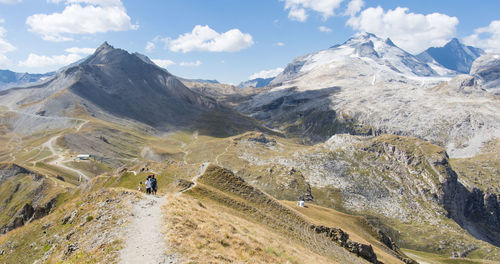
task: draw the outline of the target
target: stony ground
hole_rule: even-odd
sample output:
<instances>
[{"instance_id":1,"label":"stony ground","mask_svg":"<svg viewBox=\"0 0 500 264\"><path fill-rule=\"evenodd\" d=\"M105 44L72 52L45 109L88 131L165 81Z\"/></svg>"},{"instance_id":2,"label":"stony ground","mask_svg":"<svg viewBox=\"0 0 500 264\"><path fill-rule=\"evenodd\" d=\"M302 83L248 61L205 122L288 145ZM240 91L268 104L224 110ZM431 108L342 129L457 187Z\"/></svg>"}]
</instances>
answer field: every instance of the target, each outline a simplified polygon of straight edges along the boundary
<instances>
[{"instance_id":1,"label":"stony ground","mask_svg":"<svg viewBox=\"0 0 500 264\"><path fill-rule=\"evenodd\" d=\"M179 261L175 255L165 255L166 247L163 235L161 231L162 224L162 214L161 207L166 203L166 198L152 195L147 195L134 204L130 222L127 231L124 243L124 247L120 253L120 263L126 264L128 263L132 264L134 263L149 264L178 263Z\"/></svg>"}]
</instances>

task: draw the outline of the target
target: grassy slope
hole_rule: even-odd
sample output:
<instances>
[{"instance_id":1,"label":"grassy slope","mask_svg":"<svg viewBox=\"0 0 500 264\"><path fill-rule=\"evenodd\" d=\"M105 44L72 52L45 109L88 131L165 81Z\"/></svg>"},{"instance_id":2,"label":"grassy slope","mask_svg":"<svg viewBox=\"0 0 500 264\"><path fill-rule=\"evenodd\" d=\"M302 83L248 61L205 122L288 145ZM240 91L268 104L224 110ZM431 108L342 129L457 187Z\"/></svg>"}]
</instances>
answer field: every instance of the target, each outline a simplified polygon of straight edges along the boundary
<instances>
[{"instance_id":1,"label":"grassy slope","mask_svg":"<svg viewBox=\"0 0 500 264\"><path fill-rule=\"evenodd\" d=\"M160 174L160 182L163 186L177 178L190 178L197 173L200 163L207 161L217 161L222 165L236 171L238 175L267 192L280 199L295 199L298 193L304 191L303 187L299 187L298 192L291 192L287 187L293 179L300 182L300 178L293 178L288 174L287 167L252 164L246 158L242 158L242 154L249 152L264 158L279 157L289 158L295 153L316 151L317 147L310 147L298 144L295 139L286 139L274 137L277 141L277 147L273 149L257 144L246 144L246 139L258 133L247 133L242 135L225 138L216 138L184 132L176 132L160 137L138 128L131 129L104 121L92 119L79 133L89 133L94 136L103 135L110 140L112 146L108 146L111 151L119 149L116 159L120 159L120 164L131 165L147 161L140 157L140 152L143 147L149 146L162 157L165 164L156 164L156 169ZM471 185L494 191L498 189L497 182L498 156L491 155L498 152L498 142L493 142L493 147L487 148L484 155L469 159L451 160L452 164L463 180ZM0 159L7 161L11 160L10 153L14 154L15 160L30 166L32 161L46 158L49 152L36 148L58 133L66 134L75 133L74 128L63 131L53 131L28 138L11 140L10 136L0 136L0 143L8 146L8 150L0 150ZM423 247L428 240L429 234L433 234L433 239L439 240L449 236L439 234L439 228L434 228L430 226L407 223L403 224L394 222L389 219L386 224L395 226L406 239L414 242L407 245L424 250L434 251L436 249ZM341 208L342 198L339 194L339 190L326 188L312 189L317 201L324 205L335 208ZM50 176L61 175L67 179L67 183L78 184L76 176L49 165L43 161L31 168L37 171ZM120 186L135 189L139 181L145 179L145 174L125 174L118 180L114 177L110 180L105 180L108 186ZM95 171L93 165L83 164L75 164L92 175L103 173L108 174L112 173L112 168L102 164L97 164ZM490 248L486 247L471 253L471 257L495 256L487 253ZM478 242L460 233L460 239L474 243ZM62 147L66 147L68 143L60 139L57 144ZM66 152L68 156L78 153L74 150ZM89 118L87 115L78 117ZM110 137L116 133L116 138ZM407 144L413 144L410 139ZM133 162L129 160L139 158ZM274 170L271 174L268 169Z\"/></svg>"},{"instance_id":2,"label":"grassy slope","mask_svg":"<svg viewBox=\"0 0 500 264\"><path fill-rule=\"evenodd\" d=\"M306 216L309 221L317 225L329 226L339 228L349 233L351 239L354 241L366 244L371 244L380 261L387 263L400 263L400 261L395 259L393 253L381 242L377 239L372 226L363 217L350 215L331 209L312 204L307 204L307 207L297 207L293 201L281 201L286 205L296 210Z\"/></svg>"},{"instance_id":3,"label":"grassy slope","mask_svg":"<svg viewBox=\"0 0 500 264\"><path fill-rule=\"evenodd\" d=\"M479 155L471 158L458 158L450 160L453 167L457 172L462 180L469 186L473 186L492 193L500 194L500 139L494 139L486 144Z\"/></svg>"},{"instance_id":4,"label":"grassy slope","mask_svg":"<svg viewBox=\"0 0 500 264\"><path fill-rule=\"evenodd\" d=\"M246 263L337 263L316 253L272 229L242 217L238 212L221 205L211 200L187 195L169 197L169 204L164 208L167 219L167 237L173 249L186 259L185 263L223 263L227 262Z\"/></svg>"},{"instance_id":5,"label":"grassy slope","mask_svg":"<svg viewBox=\"0 0 500 264\"><path fill-rule=\"evenodd\" d=\"M276 146L271 148L260 143L248 144L247 139L255 136L259 133L249 133L229 138L217 139L203 136L195 137L190 134L177 133L177 137L183 138L182 142L187 145L181 150L189 151L186 160L189 164L180 166L176 170L176 177L188 179L197 173L200 164L205 161L217 161L222 165L235 171L237 175L278 198L294 200L296 196L287 186L292 177L286 167L282 167L278 164L271 165L267 164L249 163L247 158L241 158L246 152L254 156L259 156L262 160L282 157L288 159L295 153L308 153L322 151L316 146L309 147L298 144L291 140L269 136L267 138L274 138L277 142ZM377 221L382 221L383 225L391 227L395 236L405 247L439 253L444 258L450 255L449 245L456 243L467 245L474 244L480 247L471 253L470 258L481 258L498 259L498 249L473 238L464 231L453 221L443 217L440 221L450 230L456 230L443 234L440 226L429 223L403 223L398 221L377 216ZM444 149L430 144L422 144L419 140L412 138L399 137L386 135L375 139L375 142L387 142L391 144L404 146L408 154L419 156L430 153L440 154ZM312 191L316 201L329 207L342 209L342 197L339 190L323 187L325 188L313 188ZM356 162L371 158L365 156L354 156ZM353 174L362 171L351 167ZM175 151L180 151L181 147L177 145ZM429 240L436 242L432 245L428 244ZM178 160L181 164L183 160Z\"/></svg>"},{"instance_id":6,"label":"grassy slope","mask_svg":"<svg viewBox=\"0 0 500 264\"><path fill-rule=\"evenodd\" d=\"M339 247L336 243L331 241L322 235L317 235L309 229L312 223L323 224L330 227L339 227L323 222L318 222L310 221L310 219L286 204L280 202L239 180L228 172L216 167L209 167L206 173L197 180L201 183L187 193L199 199L204 200L209 199L231 209L236 216L244 218L252 222L277 231L289 238L292 243L308 248L317 254L323 255L343 263L354 263L358 262L363 263L363 260ZM389 254L385 254L382 258L385 263L401 263L401 261L394 256ZM390 251L380 243L376 243L377 251ZM359 235L354 235L353 240L358 242ZM370 241L376 242L376 239L370 236ZM359 242L368 242L366 240L359 239Z\"/></svg>"},{"instance_id":7,"label":"grassy slope","mask_svg":"<svg viewBox=\"0 0 500 264\"><path fill-rule=\"evenodd\" d=\"M112 189L102 189L98 191L81 193L80 191L70 192L60 197L59 205L57 209L49 215L10 232L0 238L0 251L4 250L4 254L0 256L0 263L32 263L36 260L40 260L44 263L116 263L119 249L120 251L122 244L119 235L119 230L123 228L130 204L128 203L138 197L132 192L114 188ZM62 219L68 216L75 211L75 216L72 222L63 223ZM70 253L66 252L70 245L77 245L77 251Z\"/></svg>"},{"instance_id":8,"label":"grassy slope","mask_svg":"<svg viewBox=\"0 0 500 264\"><path fill-rule=\"evenodd\" d=\"M43 205L59 195L65 192L67 186L66 184L55 179L42 177L38 178L29 174L20 174L11 178L0 185L0 226L4 226L10 222L12 217L27 203L30 203L34 206Z\"/></svg>"}]
</instances>

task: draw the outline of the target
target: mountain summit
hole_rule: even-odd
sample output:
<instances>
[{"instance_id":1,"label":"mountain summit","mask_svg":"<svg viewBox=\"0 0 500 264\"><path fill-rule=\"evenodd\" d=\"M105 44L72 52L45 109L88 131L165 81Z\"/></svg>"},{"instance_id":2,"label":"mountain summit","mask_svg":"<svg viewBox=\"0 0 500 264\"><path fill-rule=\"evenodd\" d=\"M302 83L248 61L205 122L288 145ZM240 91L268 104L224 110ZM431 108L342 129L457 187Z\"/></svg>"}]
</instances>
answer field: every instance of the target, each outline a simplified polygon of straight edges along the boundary
<instances>
[{"instance_id":1,"label":"mountain summit","mask_svg":"<svg viewBox=\"0 0 500 264\"><path fill-rule=\"evenodd\" d=\"M181 125L182 126L191 124L194 118L213 108L217 108L216 102L190 90L172 75L159 67L144 61L144 59L134 54L131 54L124 50L114 48L105 42L90 56L80 64L65 70L65 74L78 75L77 81L69 87L72 92L114 115L133 119L158 128Z\"/></svg>"},{"instance_id":2,"label":"mountain summit","mask_svg":"<svg viewBox=\"0 0 500 264\"><path fill-rule=\"evenodd\" d=\"M454 38L443 47L432 47L421 53L417 55L420 60L427 63L435 61L440 64L449 69L462 73L469 73L473 62L476 59L486 53L481 49L470 46L463 45L458 39Z\"/></svg>"},{"instance_id":3,"label":"mountain summit","mask_svg":"<svg viewBox=\"0 0 500 264\"><path fill-rule=\"evenodd\" d=\"M254 124L230 109L219 104L212 98L192 90L187 87L175 76L150 61L146 56L136 53L132 54L124 50L115 48L105 41L94 53L78 63L62 68L54 77L38 86L6 91L2 99L13 110L24 113L24 117L16 127L30 133L37 130L31 121L27 121L27 117L32 119L40 113L47 117L40 129L46 129L51 127L53 122L57 127L68 126L61 123L71 110L84 108L86 113L101 118L109 120L131 120L144 124L162 131L168 131L178 129L198 130L213 135L227 134L234 129L244 129ZM16 109L24 105L30 105L22 109ZM16 98L24 98L21 102ZM56 119L50 117L62 117ZM232 126L235 122L239 124Z\"/></svg>"},{"instance_id":4,"label":"mountain summit","mask_svg":"<svg viewBox=\"0 0 500 264\"><path fill-rule=\"evenodd\" d=\"M437 65L429 65L423 62L413 55L396 46L390 39L382 39L373 34L365 32L366 33L358 33L341 45L336 45L324 50L303 56L297 58L288 65L285 70L272 81L270 85L276 85L295 78L305 73L320 69L327 71L327 69L333 69L336 65L359 64L359 67L365 68L367 74L386 73L410 78L426 76L439 76L450 71Z\"/></svg>"}]
</instances>

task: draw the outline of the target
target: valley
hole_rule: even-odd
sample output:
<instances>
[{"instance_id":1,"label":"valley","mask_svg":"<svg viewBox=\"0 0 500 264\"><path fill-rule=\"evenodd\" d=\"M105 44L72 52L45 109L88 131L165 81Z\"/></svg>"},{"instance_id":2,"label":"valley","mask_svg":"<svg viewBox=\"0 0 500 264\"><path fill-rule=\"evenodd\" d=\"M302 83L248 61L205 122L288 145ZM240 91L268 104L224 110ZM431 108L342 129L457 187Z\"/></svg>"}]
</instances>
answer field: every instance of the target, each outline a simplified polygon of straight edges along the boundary
<instances>
[{"instance_id":1,"label":"valley","mask_svg":"<svg viewBox=\"0 0 500 264\"><path fill-rule=\"evenodd\" d=\"M435 61L427 63L399 48L390 40L361 32L340 45L297 58L266 86L239 88L226 84L182 79L157 66L145 56L112 47L106 42L80 62L62 69L46 80L0 93L0 246L0 263L136 263L151 243L155 245L153 263L500 263L499 143L500 127L500 103L492 73L497 69L493 58L484 58L469 65L476 73L458 75ZM146 196L136 190L151 172L157 176L160 188L158 197ZM155 235L141 229L143 221L154 227ZM90 154L89 160L77 160L78 154ZM298 199L305 201L306 207L297 206ZM152 235L152 242L143 242Z\"/></svg>"}]
</instances>

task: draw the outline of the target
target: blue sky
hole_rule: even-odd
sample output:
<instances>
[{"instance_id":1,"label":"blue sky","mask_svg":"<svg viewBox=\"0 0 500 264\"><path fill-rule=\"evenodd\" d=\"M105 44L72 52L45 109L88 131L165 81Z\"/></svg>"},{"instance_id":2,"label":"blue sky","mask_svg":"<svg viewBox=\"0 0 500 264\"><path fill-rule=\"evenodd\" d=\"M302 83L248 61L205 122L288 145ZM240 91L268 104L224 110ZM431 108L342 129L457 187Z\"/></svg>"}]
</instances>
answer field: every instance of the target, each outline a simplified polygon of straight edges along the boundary
<instances>
[{"instance_id":1,"label":"blue sky","mask_svg":"<svg viewBox=\"0 0 500 264\"><path fill-rule=\"evenodd\" d=\"M435 0L409 1L329 0L167 0L159 1L105 0L0 0L0 68L24 72L45 72L54 70L86 56L106 40L115 47L144 54L176 75L188 78L216 79L223 82L236 84L253 76L270 77L296 57L341 43L357 32L368 31L383 37L389 37L399 46L412 53L417 53L431 46L440 46L455 36L468 44L480 47L490 52L500 52L500 0L467 1Z\"/></svg>"}]
</instances>

